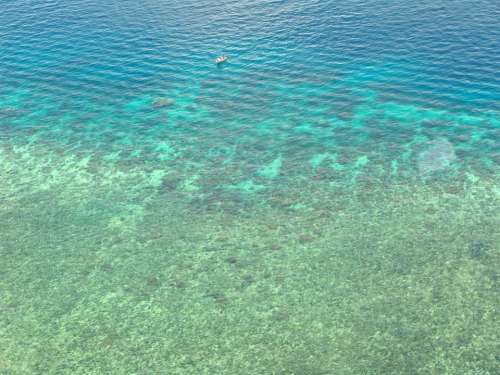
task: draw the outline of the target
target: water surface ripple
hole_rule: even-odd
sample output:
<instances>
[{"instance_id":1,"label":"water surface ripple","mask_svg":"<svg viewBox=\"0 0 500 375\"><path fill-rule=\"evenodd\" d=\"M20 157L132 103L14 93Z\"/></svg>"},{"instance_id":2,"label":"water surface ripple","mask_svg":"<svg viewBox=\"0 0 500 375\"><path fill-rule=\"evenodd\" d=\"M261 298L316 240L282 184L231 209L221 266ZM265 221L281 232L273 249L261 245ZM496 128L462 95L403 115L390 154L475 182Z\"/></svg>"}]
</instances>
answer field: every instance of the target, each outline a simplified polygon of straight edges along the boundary
<instances>
[{"instance_id":1,"label":"water surface ripple","mask_svg":"<svg viewBox=\"0 0 500 375\"><path fill-rule=\"evenodd\" d=\"M498 331L496 317L499 304L500 226L500 5L499 1L267 0L143 0L3 0L0 21L0 374L495 374L498 370ZM230 61L216 67L214 57L227 54Z\"/></svg>"}]
</instances>

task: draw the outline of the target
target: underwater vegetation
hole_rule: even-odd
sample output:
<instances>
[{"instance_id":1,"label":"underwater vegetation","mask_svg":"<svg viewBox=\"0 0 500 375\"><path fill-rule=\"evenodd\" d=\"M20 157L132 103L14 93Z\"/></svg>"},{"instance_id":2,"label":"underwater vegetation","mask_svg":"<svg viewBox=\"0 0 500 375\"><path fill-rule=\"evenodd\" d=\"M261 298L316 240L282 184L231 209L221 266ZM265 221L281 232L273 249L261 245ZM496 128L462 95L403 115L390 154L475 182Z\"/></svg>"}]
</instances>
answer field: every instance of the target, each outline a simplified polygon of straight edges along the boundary
<instances>
[{"instance_id":1,"label":"underwater vegetation","mask_svg":"<svg viewBox=\"0 0 500 375\"><path fill-rule=\"evenodd\" d=\"M69 0L62 2L8 0L1 5L0 34L0 374L337 375L377 374L498 375L500 346L498 320L500 301L500 84L497 65L500 60L500 3L481 0L472 5L465 1L386 2L378 0L336 1L193 1ZM223 54L231 57L223 67L215 67L213 59Z\"/></svg>"}]
</instances>

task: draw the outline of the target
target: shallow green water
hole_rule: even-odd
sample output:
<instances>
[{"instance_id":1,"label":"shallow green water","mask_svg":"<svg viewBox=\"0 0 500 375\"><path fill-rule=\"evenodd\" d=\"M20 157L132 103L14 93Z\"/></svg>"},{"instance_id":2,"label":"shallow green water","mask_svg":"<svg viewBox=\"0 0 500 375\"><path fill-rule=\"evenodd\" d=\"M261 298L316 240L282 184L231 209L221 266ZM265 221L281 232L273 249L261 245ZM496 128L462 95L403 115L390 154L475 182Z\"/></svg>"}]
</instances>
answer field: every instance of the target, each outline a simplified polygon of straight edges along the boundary
<instances>
[{"instance_id":1,"label":"shallow green water","mask_svg":"<svg viewBox=\"0 0 500 375\"><path fill-rule=\"evenodd\" d=\"M268 1L187 3L74 0L49 2L8 0L0 20L0 287L0 374L476 374L497 374L499 361L500 169L500 82L497 76L500 8L486 1L471 9L467 1L413 4L373 1L338 2ZM226 52L231 58L224 66L214 67L213 57Z\"/></svg>"}]
</instances>

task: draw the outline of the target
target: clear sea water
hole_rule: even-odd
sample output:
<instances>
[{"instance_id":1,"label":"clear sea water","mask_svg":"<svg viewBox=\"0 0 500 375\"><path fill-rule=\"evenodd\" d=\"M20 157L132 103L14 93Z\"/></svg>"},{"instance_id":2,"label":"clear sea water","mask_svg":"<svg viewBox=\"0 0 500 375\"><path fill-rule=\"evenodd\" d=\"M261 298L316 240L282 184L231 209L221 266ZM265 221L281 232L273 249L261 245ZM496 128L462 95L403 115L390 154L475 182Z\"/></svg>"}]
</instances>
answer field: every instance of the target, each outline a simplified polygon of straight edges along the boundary
<instances>
[{"instance_id":1,"label":"clear sea water","mask_svg":"<svg viewBox=\"0 0 500 375\"><path fill-rule=\"evenodd\" d=\"M498 375L500 360L500 273L500 1L480 0L401 1L389 0L218 0L2 0L0 15L0 374L213 374L220 375L454 374ZM224 53L230 58L218 67L213 59Z\"/></svg>"}]
</instances>

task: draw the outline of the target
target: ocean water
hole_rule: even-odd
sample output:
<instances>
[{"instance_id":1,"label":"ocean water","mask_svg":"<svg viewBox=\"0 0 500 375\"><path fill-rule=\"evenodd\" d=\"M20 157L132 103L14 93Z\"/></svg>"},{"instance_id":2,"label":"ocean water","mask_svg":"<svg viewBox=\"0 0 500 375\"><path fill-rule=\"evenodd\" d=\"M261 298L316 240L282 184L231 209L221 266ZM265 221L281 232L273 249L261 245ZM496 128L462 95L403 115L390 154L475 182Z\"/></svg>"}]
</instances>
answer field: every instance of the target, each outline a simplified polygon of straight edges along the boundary
<instances>
[{"instance_id":1,"label":"ocean water","mask_svg":"<svg viewBox=\"0 0 500 375\"><path fill-rule=\"evenodd\" d=\"M48 0L3 0L0 15L0 374L214 374L221 375L454 374L498 375L500 360L498 309L500 302L500 2L481 0L400 1L390 0L218 0ZM223 53L230 58L217 67L213 59Z\"/></svg>"}]
</instances>

